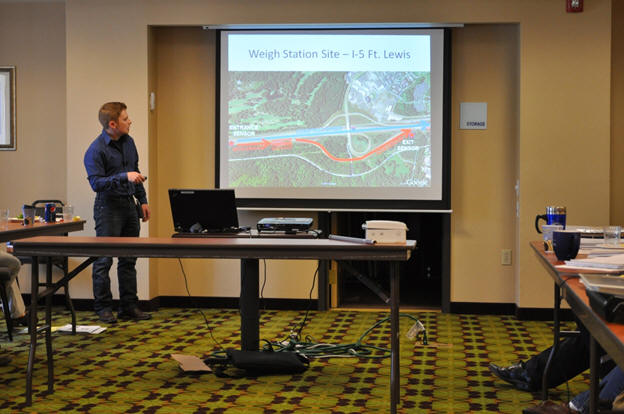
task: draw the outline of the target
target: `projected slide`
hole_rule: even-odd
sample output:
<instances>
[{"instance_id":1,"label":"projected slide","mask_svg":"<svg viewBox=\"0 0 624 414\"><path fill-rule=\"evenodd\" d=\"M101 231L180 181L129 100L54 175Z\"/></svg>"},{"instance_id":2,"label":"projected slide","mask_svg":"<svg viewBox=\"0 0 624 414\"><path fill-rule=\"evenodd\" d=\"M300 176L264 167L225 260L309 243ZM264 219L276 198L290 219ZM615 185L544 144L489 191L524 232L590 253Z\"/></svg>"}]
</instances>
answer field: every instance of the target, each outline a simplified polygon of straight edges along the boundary
<instances>
[{"instance_id":1,"label":"projected slide","mask_svg":"<svg viewBox=\"0 0 624 414\"><path fill-rule=\"evenodd\" d=\"M227 74L222 81L222 99L228 110L221 114L221 164L222 186L234 188L271 188L294 189L301 188L340 189L355 191L355 197L366 198L372 188L430 189L433 185L432 104L431 36L427 34L266 34L260 33L244 34L230 33L227 39Z\"/></svg>"}]
</instances>

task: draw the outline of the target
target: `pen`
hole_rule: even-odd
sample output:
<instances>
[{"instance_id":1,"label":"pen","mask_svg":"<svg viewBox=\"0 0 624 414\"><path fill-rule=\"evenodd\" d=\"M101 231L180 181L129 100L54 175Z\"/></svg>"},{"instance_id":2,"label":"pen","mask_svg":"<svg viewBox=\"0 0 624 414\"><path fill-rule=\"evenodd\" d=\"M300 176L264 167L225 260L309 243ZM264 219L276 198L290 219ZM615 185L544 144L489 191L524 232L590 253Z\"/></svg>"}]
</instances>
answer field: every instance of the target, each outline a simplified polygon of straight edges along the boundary
<instances>
[{"instance_id":1,"label":"pen","mask_svg":"<svg viewBox=\"0 0 624 414\"><path fill-rule=\"evenodd\" d=\"M343 236L330 234L328 237L329 239L334 240L364 244L369 244L371 245L376 243L376 241L374 240L357 238L353 237Z\"/></svg>"}]
</instances>

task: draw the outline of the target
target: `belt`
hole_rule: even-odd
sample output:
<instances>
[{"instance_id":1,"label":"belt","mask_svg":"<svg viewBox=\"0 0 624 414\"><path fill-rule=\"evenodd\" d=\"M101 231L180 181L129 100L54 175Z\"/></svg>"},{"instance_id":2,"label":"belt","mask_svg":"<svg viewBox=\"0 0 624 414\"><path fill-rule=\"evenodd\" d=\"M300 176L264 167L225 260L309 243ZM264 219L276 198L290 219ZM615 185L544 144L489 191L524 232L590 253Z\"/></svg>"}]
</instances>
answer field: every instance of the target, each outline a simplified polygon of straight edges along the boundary
<instances>
[{"instance_id":1,"label":"belt","mask_svg":"<svg viewBox=\"0 0 624 414\"><path fill-rule=\"evenodd\" d=\"M104 200L112 200L110 201L119 200L132 200L134 196L130 195L117 195L101 193L97 193L96 196L96 201L97 199Z\"/></svg>"}]
</instances>

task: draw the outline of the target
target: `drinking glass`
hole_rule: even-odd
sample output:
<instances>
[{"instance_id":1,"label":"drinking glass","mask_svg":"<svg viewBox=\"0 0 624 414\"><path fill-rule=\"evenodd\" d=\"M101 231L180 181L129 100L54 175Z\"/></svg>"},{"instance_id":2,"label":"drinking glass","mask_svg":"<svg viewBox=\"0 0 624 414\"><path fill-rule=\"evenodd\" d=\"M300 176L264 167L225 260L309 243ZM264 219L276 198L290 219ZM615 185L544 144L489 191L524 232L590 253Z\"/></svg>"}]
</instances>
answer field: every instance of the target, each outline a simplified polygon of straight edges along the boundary
<instances>
[{"instance_id":1,"label":"drinking glass","mask_svg":"<svg viewBox=\"0 0 624 414\"><path fill-rule=\"evenodd\" d=\"M9 209L5 208L0 208L0 230L6 230L8 229L9 215Z\"/></svg>"},{"instance_id":2,"label":"drinking glass","mask_svg":"<svg viewBox=\"0 0 624 414\"><path fill-rule=\"evenodd\" d=\"M552 251L553 249L552 243L553 237L553 231L559 231L563 230L564 226L560 224L553 224L549 225L545 224L541 228L543 235L544 246L546 251Z\"/></svg>"},{"instance_id":3,"label":"drinking glass","mask_svg":"<svg viewBox=\"0 0 624 414\"><path fill-rule=\"evenodd\" d=\"M31 206L25 205L22 207L23 221L23 225L33 225L35 221L35 208Z\"/></svg>"},{"instance_id":4,"label":"drinking glass","mask_svg":"<svg viewBox=\"0 0 624 414\"><path fill-rule=\"evenodd\" d=\"M72 221L73 217L73 206L71 205L64 205L63 208L63 221L66 222Z\"/></svg>"},{"instance_id":5,"label":"drinking glass","mask_svg":"<svg viewBox=\"0 0 624 414\"><path fill-rule=\"evenodd\" d=\"M603 228L604 234L604 243L611 245L620 245L621 230L622 230L621 226L607 226Z\"/></svg>"}]
</instances>

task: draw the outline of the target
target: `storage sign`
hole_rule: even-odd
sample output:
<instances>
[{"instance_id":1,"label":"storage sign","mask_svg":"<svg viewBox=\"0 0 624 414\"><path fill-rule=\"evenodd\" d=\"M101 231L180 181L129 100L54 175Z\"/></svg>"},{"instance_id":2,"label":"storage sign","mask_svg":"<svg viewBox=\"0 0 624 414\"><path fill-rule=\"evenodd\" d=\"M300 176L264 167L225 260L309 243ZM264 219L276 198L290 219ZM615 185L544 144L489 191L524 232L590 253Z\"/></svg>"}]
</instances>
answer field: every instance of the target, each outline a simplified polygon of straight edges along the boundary
<instances>
[{"instance_id":1,"label":"storage sign","mask_svg":"<svg viewBox=\"0 0 624 414\"><path fill-rule=\"evenodd\" d=\"M483 102L462 102L460 105L460 129L487 129L487 103Z\"/></svg>"}]
</instances>

